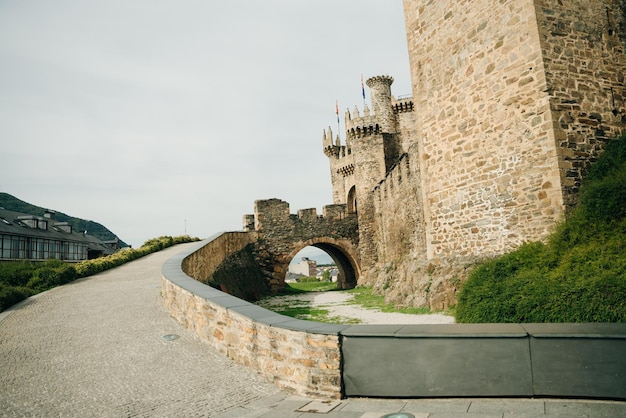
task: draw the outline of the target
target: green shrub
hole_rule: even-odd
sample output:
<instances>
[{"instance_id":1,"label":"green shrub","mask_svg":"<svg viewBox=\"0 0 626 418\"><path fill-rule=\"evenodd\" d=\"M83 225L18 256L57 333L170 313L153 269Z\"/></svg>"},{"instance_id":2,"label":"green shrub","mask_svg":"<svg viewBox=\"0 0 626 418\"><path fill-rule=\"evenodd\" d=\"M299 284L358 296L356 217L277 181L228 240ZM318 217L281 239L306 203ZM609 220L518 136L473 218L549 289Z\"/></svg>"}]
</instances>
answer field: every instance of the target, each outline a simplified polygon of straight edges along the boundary
<instances>
[{"instance_id":1,"label":"green shrub","mask_svg":"<svg viewBox=\"0 0 626 418\"><path fill-rule=\"evenodd\" d=\"M626 322L626 137L608 142L603 154L592 167L581 188L579 204L567 219L558 226L546 245L539 243L526 243L515 251L478 266L463 285L459 294L456 315L457 322L522 322Z\"/></svg>"},{"instance_id":2,"label":"green shrub","mask_svg":"<svg viewBox=\"0 0 626 418\"><path fill-rule=\"evenodd\" d=\"M165 236L146 241L140 249L123 249L109 256L83 261L76 264L71 264L58 260L50 260L43 262L37 262L21 261L0 263L0 312L14 304L28 297L54 287L68 283L78 278L90 276L107 270L176 244L197 241L199 239L186 236L174 237Z\"/></svg>"},{"instance_id":3,"label":"green shrub","mask_svg":"<svg viewBox=\"0 0 626 418\"><path fill-rule=\"evenodd\" d=\"M28 288L20 286L7 286L1 283L0 284L0 312L5 310L15 304L35 294L36 292Z\"/></svg>"},{"instance_id":4,"label":"green shrub","mask_svg":"<svg viewBox=\"0 0 626 418\"><path fill-rule=\"evenodd\" d=\"M602 179L587 182L580 195L581 209L586 219L610 223L614 221L618 221L624 218L626 214L626 180L626 161L619 169L612 171L610 175Z\"/></svg>"},{"instance_id":5,"label":"green shrub","mask_svg":"<svg viewBox=\"0 0 626 418\"><path fill-rule=\"evenodd\" d=\"M68 283L78 278L76 270L73 265L68 264L58 260L51 260L45 262L38 266L33 275L27 284L26 287L38 293L52 288L61 285Z\"/></svg>"},{"instance_id":6,"label":"green shrub","mask_svg":"<svg viewBox=\"0 0 626 418\"><path fill-rule=\"evenodd\" d=\"M17 261L13 262L4 262L0 263L0 283L11 286L25 286L33 275L36 268L36 264L28 261Z\"/></svg>"},{"instance_id":7,"label":"green shrub","mask_svg":"<svg viewBox=\"0 0 626 418\"><path fill-rule=\"evenodd\" d=\"M310 276L303 276L298 279L298 282L306 283L309 282L317 282L321 281L316 277Z\"/></svg>"},{"instance_id":8,"label":"green shrub","mask_svg":"<svg viewBox=\"0 0 626 418\"><path fill-rule=\"evenodd\" d=\"M172 237L170 236L163 236L148 240L138 249L134 249L130 248L121 250L111 255L95 259L82 261L76 265L77 277L84 277L99 273L121 265L134 260L177 244L197 241L200 239L187 236Z\"/></svg>"}]
</instances>

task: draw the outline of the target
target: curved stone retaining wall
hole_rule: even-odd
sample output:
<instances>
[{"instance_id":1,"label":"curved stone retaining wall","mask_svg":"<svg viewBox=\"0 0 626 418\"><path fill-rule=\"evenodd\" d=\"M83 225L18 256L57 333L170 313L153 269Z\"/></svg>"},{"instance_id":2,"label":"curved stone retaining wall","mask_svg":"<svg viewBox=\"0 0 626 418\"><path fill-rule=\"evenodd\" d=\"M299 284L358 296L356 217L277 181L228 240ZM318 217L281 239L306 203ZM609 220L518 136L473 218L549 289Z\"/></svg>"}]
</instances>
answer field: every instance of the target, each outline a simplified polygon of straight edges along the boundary
<instances>
[{"instance_id":1,"label":"curved stone retaining wall","mask_svg":"<svg viewBox=\"0 0 626 418\"><path fill-rule=\"evenodd\" d=\"M210 246L219 245L223 240L218 236L202 242L193 248L170 259L163 266L162 292L164 303L171 315L215 349L240 363L253 368L280 387L308 397L337 399L346 396L395 397L459 397L464 396L495 397L499 396L516 397L547 396L626 399L626 324L460 324L438 325L332 325L300 320L280 315L200 283L183 272L182 265L192 259L200 263L199 253L220 254Z\"/></svg>"},{"instance_id":2,"label":"curved stone retaining wall","mask_svg":"<svg viewBox=\"0 0 626 418\"><path fill-rule=\"evenodd\" d=\"M199 250L207 254L215 253L209 247L222 241L219 236L200 243L195 247L168 260L163 267L162 295L165 306L173 317L186 327L194 331L201 339L220 352L240 363L253 368L280 387L307 397L338 399L342 396L339 332L348 327L300 320L278 314L227 294L197 281L185 274L181 266L186 258Z\"/></svg>"}]
</instances>

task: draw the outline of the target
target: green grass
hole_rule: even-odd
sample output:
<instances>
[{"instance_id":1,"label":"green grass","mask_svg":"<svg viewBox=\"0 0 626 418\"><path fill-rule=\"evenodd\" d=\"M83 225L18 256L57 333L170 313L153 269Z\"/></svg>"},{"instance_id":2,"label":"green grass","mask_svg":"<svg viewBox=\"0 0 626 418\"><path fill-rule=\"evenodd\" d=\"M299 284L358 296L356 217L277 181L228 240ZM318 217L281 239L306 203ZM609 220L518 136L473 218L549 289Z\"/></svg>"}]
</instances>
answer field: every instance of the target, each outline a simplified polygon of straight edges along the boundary
<instances>
[{"instance_id":1,"label":"green grass","mask_svg":"<svg viewBox=\"0 0 626 418\"><path fill-rule=\"evenodd\" d=\"M288 316L299 319L332 324L355 324L360 322L358 319L335 316L330 316L330 310L326 309L327 305L319 305L315 306L309 301L301 299L295 299L291 296L309 292L295 288L288 293L280 296L273 296L267 297L256 303L256 304L279 314ZM322 289L322 286L317 287Z\"/></svg>"},{"instance_id":2,"label":"green grass","mask_svg":"<svg viewBox=\"0 0 626 418\"><path fill-rule=\"evenodd\" d=\"M330 311L322 306L314 306L306 300L292 299L283 303L276 304L276 297L270 296L257 303L257 304L280 314L300 319L333 324L351 324L358 323L358 320L336 316L329 316ZM285 289L281 293L282 296L294 295L313 292L321 292L334 291L338 290L336 283L317 281L302 281L304 282L289 283L285 285Z\"/></svg>"},{"instance_id":3,"label":"green grass","mask_svg":"<svg viewBox=\"0 0 626 418\"><path fill-rule=\"evenodd\" d=\"M517 250L492 260L476 268L461 288L456 311L456 322L490 323L501 322L523 323L536 322L626 322L626 137L609 141L603 154L592 167L581 188L578 205L545 244L540 242L526 243Z\"/></svg>"},{"instance_id":4,"label":"green grass","mask_svg":"<svg viewBox=\"0 0 626 418\"><path fill-rule=\"evenodd\" d=\"M307 306L282 306L272 309L276 312L280 314L299 319L310 320L314 321L323 322L327 321L329 312L327 309L316 308L312 308Z\"/></svg>"},{"instance_id":5,"label":"green grass","mask_svg":"<svg viewBox=\"0 0 626 418\"><path fill-rule=\"evenodd\" d=\"M357 305L363 308L375 310L382 312L412 314L428 314L432 312L427 308L398 308L393 305L384 303L384 296L374 295L371 287L360 287L350 290L338 290L335 283L322 282L288 283L282 296L265 298L257 304L280 314L300 319L335 324L357 324L361 322L359 319L336 316L330 316L330 311L323 305L314 306L308 301L301 299L290 299L282 301L280 298L284 296L303 294L311 292L319 292L334 291L345 292L353 295L353 299L347 303Z\"/></svg>"},{"instance_id":6,"label":"green grass","mask_svg":"<svg viewBox=\"0 0 626 418\"><path fill-rule=\"evenodd\" d=\"M272 308L273 311L280 314L298 319L313 321L331 324L356 324L360 322L358 319L348 318L337 316L329 316L330 312L329 310L322 307L300 306L281 306Z\"/></svg>"},{"instance_id":7,"label":"green grass","mask_svg":"<svg viewBox=\"0 0 626 418\"><path fill-rule=\"evenodd\" d=\"M292 283L286 284L285 293L295 293L310 292L319 291L317 292L326 291L330 291L337 290L337 283L327 282L323 282L319 281L317 282L302 282Z\"/></svg>"},{"instance_id":8,"label":"green grass","mask_svg":"<svg viewBox=\"0 0 626 418\"><path fill-rule=\"evenodd\" d=\"M386 304L384 300L384 296L374 294L371 287L360 286L347 291L349 293L354 295L354 299L351 300L350 303L364 307L362 308L377 310L382 312L393 313L416 314L427 314L431 313L430 308L398 307L392 304Z\"/></svg>"}]
</instances>

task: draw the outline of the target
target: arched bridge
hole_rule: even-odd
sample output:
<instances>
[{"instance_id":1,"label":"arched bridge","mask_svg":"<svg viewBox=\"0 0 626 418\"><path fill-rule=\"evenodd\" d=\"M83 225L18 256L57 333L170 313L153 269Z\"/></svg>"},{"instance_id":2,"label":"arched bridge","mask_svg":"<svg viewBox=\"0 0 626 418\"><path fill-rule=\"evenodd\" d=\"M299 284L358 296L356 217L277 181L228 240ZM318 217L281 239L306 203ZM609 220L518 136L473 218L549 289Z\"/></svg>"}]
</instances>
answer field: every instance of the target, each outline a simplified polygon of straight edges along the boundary
<instances>
[{"instance_id":1,"label":"arched bridge","mask_svg":"<svg viewBox=\"0 0 626 418\"><path fill-rule=\"evenodd\" d=\"M187 257L183 263L183 270L193 278L244 299L258 299L263 293L280 291L284 286L289 264L297 253L308 246L316 247L326 252L335 262L339 270L338 287L344 289L355 287L360 274L360 263L358 249L358 231L357 214L348 212L345 205L330 205L323 207L323 215L318 215L315 209L299 210L297 214L291 214L288 202L277 199L255 200L254 215L244 215L244 232L230 232L221 234L213 238L195 253Z\"/></svg>"},{"instance_id":2,"label":"arched bridge","mask_svg":"<svg viewBox=\"0 0 626 418\"><path fill-rule=\"evenodd\" d=\"M244 231L253 231L258 235L255 247L257 260L264 272L269 277L272 288L282 287L290 262L299 251L308 246L317 247L329 254L339 268L338 284L340 288L351 288L355 286L360 272L358 253L358 226L356 214L347 214L346 205L330 205L323 207L323 215L318 215L315 208L299 210L297 214L291 214L288 202L277 199L256 200L254 215L244 215Z\"/></svg>"}]
</instances>

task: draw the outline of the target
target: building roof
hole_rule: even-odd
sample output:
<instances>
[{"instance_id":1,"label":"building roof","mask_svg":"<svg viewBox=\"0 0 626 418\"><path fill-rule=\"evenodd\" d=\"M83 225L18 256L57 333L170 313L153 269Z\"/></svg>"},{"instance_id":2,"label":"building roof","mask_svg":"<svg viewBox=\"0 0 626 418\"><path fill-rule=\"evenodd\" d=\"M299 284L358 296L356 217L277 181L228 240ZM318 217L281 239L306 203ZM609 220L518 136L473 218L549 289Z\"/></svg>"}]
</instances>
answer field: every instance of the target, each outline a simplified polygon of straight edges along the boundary
<instances>
[{"instance_id":1,"label":"building roof","mask_svg":"<svg viewBox=\"0 0 626 418\"><path fill-rule=\"evenodd\" d=\"M105 254L112 254L116 250L107 245L101 240L85 233L74 232L70 224L66 222L59 222L54 219L54 214L51 212L51 217L31 215L0 208L0 234L38 238L70 242L86 243L89 250L101 251Z\"/></svg>"}]
</instances>

